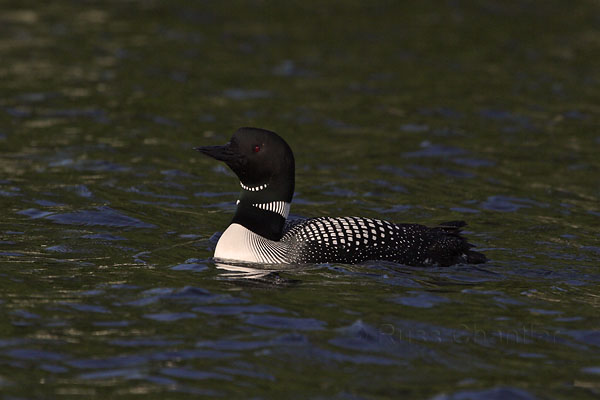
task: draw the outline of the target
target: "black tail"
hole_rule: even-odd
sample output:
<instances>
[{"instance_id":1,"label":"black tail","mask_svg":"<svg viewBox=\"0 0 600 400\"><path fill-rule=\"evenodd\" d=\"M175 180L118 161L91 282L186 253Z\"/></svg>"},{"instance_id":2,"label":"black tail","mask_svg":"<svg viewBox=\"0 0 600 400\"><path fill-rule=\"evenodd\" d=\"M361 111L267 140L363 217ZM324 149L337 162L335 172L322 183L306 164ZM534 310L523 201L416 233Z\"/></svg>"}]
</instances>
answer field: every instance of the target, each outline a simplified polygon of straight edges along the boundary
<instances>
[{"instance_id":1,"label":"black tail","mask_svg":"<svg viewBox=\"0 0 600 400\"><path fill-rule=\"evenodd\" d=\"M474 246L470 243L461 234L461 228L467 225L465 221L450 221L439 224L437 227L430 228L432 232L436 237L428 250L428 257L433 264L437 264L441 266L448 266L459 263L478 264L487 262L488 260L484 254L471 250Z\"/></svg>"},{"instance_id":2,"label":"black tail","mask_svg":"<svg viewBox=\"0 0 600 400\"><path fill-rule=\"evenodd\" d=\"M488 259L484 254L476 251L470 250L466 253L466 260L465 262L469 264L478 264L485 263L489 260Z\"/></svg>"}]
</instances>

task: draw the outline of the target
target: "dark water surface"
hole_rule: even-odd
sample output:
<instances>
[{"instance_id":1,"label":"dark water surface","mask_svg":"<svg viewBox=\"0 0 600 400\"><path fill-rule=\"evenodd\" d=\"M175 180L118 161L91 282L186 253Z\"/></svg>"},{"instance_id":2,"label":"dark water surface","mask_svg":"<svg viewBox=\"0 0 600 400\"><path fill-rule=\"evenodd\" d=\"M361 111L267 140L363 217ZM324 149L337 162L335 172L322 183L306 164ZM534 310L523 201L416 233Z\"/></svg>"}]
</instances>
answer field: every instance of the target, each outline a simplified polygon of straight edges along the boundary
<instances>
[{"instance_id":1,"label":"dark water surface","mask_svg":"<svg viewBox=\"0 0 600 400\"><path fill-rule=\"evenodd\" d=\"M472 399L597 398L600 394L600 73L600 4L594 1L300 2L62 1L4 1L0 7L0 398L98 398L285 397ZM356 266L326 265L272 272L232 270L211 262L215 234L227 226L239 188L233 175L221 165L192 151L193 146L224 143L236 128L250 124L281 132L297 153L297 191L291 214L298 216L358 215L429 224L458 219L469 220L467 236L492 259L487 265L426 269L376 262Z\"/></svg>"}]
</instances>

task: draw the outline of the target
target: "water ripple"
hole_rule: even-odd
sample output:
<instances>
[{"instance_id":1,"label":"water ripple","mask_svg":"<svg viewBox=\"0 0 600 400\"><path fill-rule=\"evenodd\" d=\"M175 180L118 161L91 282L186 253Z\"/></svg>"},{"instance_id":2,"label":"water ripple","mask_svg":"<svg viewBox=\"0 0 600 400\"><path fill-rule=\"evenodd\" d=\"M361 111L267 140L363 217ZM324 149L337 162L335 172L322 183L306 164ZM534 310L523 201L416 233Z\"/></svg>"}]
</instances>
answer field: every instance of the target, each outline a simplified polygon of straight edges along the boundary
<instances>
[{"instance_id":1,"label":"water ripple","mask_svg":"<svg viewBox=\"0 0 600 400\"><path fill-rule=\"evenodd\" d=\"M430 400L503 400L507 399L516 400L536 400L536 397L522 389L507 387L495 387L497 388L478 390L466 390L458 391L452 394L443 394L435 396Z\"/></svg>"},{"instance_id":2,"label":"water ripple","mask_svg":"<svg viewBox=\"0 0 600 400\"><path fill-rule=\"evenodd\" d=\"M279 316L267 315L250 315L245 319L247 323L267 328L294 330L304 330L311 331L324 329L326 323L313 318L303 318Z\"/></svg>"},{"instance_id":3,"label":"water ripple","mask_svg":"<svg viewBox=\"0 0 600 400\"><path fill-rule=\"evenodd\" d=\"M33 218L38 218L43 217L59 224L95 226L145 228L156 228L156 225L144 222L138 219L126 215L107 206L102 206L92 210L77 211L69 213L56 213L33 212L34 216L31 215L33 209L29 210L27 215ZM20 212L24 214L25 212Z\"/></svg>"}]
</instances>

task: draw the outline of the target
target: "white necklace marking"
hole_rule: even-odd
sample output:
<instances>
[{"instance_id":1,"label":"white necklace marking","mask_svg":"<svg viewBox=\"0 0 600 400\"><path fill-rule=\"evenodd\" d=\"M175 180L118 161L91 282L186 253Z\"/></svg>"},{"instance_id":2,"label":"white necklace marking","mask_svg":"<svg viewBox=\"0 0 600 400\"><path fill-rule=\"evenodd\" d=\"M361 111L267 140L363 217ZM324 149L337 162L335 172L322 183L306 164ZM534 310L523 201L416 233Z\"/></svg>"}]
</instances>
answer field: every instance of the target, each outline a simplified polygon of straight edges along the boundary
<instances>
[{"instance_id":1,"label":"white necklace marking","mask_svg":"<svg viewBox=\"0 0 600 400\"><path fill-rule=\"evenodd\" d=\"M267 184L266 183L255 187L245 186L240 180L240 185L242 188L243 189L249 191L259 191L267 188Z\"/></svg>"},{"instance_id":2,"label":"white necklace marking","mask_svg":"<svg viewBox=\"0 0 600 400\"><path fill-rule=\"evenodd\" d=\"M290 209L290 203L283 201L275 201L267 203L254 203L253 206L265 210L269 211L274 212L280 215L285 219L288 217Z\"/></svg>"}]
</instances>

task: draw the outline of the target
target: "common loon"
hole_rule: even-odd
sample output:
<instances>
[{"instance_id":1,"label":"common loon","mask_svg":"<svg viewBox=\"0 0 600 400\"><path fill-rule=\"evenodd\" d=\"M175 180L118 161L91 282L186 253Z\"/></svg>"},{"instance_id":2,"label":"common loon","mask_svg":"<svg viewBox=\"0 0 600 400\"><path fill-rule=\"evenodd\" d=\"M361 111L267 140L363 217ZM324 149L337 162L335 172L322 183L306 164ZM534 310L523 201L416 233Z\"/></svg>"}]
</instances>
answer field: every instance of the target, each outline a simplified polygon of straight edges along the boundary
<instances>
[{"instance_id":1,"label":"common loon","mask_svg":"<svg viewBox=\"0 0 600 400\"><path fill-rule=\"evenodd\" d=\"M288 144L276 133L263 129L246 127L238 129L227 144L220 146L204 146L195 148L206 155L226 163L240 180L241 191L233 219L218 241L214 255L216 260L270 264L357 263L369 260L385 260L413 266L448 266L458 263L483 263L487 261L485 255L471 250L472 245L460 234L460 228L466 224L461 221L446 222L436 227L428 227L417 224L397 224L377 219L358 217L320 217L291 222L287 221L295 185L295 165L293 153Z\"/></svg>"}]
</instances>

